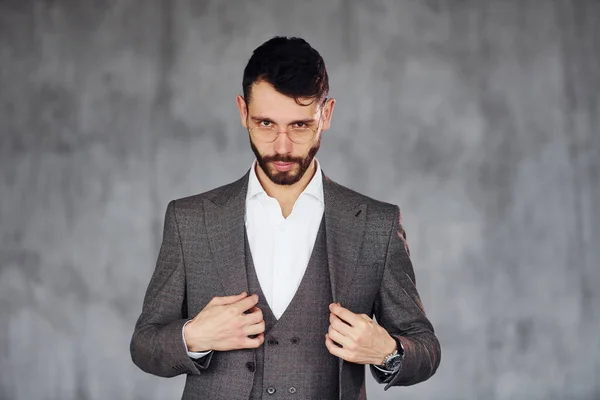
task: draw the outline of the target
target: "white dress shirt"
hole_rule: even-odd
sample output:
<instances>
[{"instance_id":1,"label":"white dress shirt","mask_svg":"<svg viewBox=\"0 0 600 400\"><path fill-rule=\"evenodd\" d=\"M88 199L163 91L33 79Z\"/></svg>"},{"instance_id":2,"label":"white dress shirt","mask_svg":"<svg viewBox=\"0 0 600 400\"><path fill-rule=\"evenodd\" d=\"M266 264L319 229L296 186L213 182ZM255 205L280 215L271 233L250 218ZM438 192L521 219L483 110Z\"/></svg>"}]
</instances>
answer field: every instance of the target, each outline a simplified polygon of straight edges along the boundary
<instances>
[{"instance_id":1,"label":"white dress shirt","mask_svg":"<svg viewBox=\"0 0 600 400\"><path fill-rule=\"evenodd\" d=\"M246 201L245 223L249 244L256 273L265 298L275 317L279 319L294 297L306 270L314 245L324 211L324 200L322 176L320 165L316 162L316 173L296 201L288 218L283 217L281 207L276 199L268 196L259 182L253 165L249 179Z\"/></svg>"}]
</instances>

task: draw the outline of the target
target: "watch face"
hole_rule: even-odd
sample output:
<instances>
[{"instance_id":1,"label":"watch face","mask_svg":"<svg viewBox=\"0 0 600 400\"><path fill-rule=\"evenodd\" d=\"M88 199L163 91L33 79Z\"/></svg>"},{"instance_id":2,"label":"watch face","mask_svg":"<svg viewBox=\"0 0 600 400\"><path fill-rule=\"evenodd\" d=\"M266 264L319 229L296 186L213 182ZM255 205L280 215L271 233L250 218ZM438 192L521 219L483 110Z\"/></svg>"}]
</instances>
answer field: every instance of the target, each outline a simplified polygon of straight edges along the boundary
<instances>
[{"instance_id":1,"label":"watch face","mask_svg":"<svg viewBox=\"0 0 600 400\"><path fill-rule=\"evenodd\" d=\"M386 366L385 364L386 369L392 370L396 370L397 367L401 365L402 361L402 356L398 354L394 356L386 362Z\"/></svg>"}]
</instances>

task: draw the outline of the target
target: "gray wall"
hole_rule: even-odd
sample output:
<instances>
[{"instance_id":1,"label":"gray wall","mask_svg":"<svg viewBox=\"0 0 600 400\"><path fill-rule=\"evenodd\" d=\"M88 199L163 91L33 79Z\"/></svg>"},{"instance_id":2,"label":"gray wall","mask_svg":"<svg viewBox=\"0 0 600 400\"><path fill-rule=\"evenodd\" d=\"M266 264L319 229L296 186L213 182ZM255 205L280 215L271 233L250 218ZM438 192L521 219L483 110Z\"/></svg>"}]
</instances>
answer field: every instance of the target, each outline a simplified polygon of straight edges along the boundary
<instances>
[{"instance_id":1,"label":"gray wall","mask_svg":"<svg viewBox=\"0 0 600 400\"><path fill-rule=\"evenodd\" d=\"M275 34L303 36L324 55L331 78L332 95L338 99L331 131L327 131L319 157L328 176L366 194L402 206L420 292L444 348L439 372L423 385L384 391L369 378L368 387L371 399L600 399L600 372L600 2L592 0L304 1L202 1L194 0L50 1L2 0L0 12L0 399L163 399L180 397L185 378L161 379L139 371L130 360L128 344L157 255L166 203L171 199L203 191L239 178L252 162L246 134L240 125L233 97L240 92L242 71L253 49Z\"/></svg>"}]
</instances>

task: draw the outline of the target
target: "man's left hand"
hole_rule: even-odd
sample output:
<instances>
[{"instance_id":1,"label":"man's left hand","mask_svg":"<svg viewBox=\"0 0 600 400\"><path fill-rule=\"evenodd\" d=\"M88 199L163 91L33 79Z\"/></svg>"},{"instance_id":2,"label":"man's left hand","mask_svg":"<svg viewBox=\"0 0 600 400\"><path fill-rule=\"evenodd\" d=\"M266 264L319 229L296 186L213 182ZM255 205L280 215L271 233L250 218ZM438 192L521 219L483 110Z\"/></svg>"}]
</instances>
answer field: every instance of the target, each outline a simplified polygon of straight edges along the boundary
<instances>
[{"instance_id":1,"label":"man's left hand","mask_svg":"<svg viewBox=\"0 0 600 400\"><path fill-rule=\"evenodd\" d=\"M356 314L336 303L332 303L329 307L330 313L330 324L325 343L328 350L331 354L350 362L361 364L367 364L382 365L386 356L393 352L396 347L396 343L386 330L365 314ZM340 348L336 343L342 346Z\"/></svg>"}]
</instances>

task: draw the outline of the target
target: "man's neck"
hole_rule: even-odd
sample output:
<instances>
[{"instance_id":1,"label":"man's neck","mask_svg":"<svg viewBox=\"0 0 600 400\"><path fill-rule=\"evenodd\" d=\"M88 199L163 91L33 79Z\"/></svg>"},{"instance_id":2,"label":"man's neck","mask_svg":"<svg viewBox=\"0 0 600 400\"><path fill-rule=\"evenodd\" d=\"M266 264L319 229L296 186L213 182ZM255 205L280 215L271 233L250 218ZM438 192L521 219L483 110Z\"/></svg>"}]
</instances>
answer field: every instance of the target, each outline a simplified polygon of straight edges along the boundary
<instances>
[{"instance_id":1,"label":"man's neck","mask_svg":"<svg viewBox=\"0 0 600 400\"><path fill-rule=\"evenodd\" d=\"M291 185L277 185L271 181L257 163L256 164L255 169L257 177L266 194L276 199L280 205L284 217L286 217L290 214L295 202L308 185L316 172L316 160L314 160L306 171L302 178L297 182Z\"/></svg>"}]
</instances>

